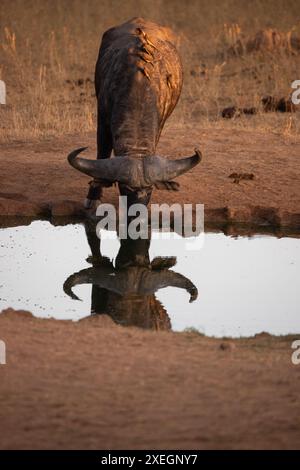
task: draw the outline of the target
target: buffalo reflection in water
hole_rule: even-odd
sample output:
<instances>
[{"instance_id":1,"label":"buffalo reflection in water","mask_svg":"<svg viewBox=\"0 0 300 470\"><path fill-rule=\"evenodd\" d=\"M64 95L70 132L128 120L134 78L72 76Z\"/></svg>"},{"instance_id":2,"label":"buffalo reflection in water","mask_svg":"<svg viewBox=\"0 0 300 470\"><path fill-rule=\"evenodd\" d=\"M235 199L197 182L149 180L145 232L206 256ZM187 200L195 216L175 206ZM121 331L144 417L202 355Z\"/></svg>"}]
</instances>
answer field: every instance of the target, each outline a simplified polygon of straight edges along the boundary
<instances>
[{"instance_id":1,"label":"buffalo reflection in water","mask_svg":"<svg viewBox=\"0 0 300 470\"><path fill-rule=\"evenodd\" d=\"M171 326L170 318L155 294L159 289L170 286L185 289L190 295L190 303L197 299L198 292L194 284L184 276L169 269L176 265L176 257L156 257L151 262L149 257L150 239L143 239L133 240L129 238L120 240L121 244L114 266L108 258L101 255L100 248L100 241L96 234L95 226L86 224L85 228L88 241L92 254L88 259L92 266L70 275L64 284L64 292L73 299L80 300L71 289L76 286L82 284L92 284L91 305L91 314L108 314L115 323L127 326L135 326L147 329L164 330L169 330Z\"/></svg>"}]
</instances>

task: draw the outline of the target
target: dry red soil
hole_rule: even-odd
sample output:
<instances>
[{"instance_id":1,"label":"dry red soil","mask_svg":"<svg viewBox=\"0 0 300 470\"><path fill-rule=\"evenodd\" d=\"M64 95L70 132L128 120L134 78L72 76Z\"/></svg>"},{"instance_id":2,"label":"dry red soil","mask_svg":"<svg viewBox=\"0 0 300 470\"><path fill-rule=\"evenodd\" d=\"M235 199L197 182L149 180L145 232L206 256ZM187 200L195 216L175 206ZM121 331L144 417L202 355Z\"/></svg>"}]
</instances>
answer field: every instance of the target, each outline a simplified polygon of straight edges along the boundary
<instances>
[{"instance_id":1,"label":"dry red soil","mask_svg":"<svg viewBox=\"0 0 300 470\"><path fill-rule=\"evenodd\" d=\"M253 224L257 226L275 226L284 230L300 230L300 137L287 138L283 136L244 130L220 129L202 129L196 125L188 128L167 128L162 136L158 150L159 154L173 158L192 154L195 146L199 147L203 154L203 161L190 172L177 179L182 188L178 192L166 191L155 191L151 202L184 203L203 203L205 207L205 219L207 224ZM86 194L89 178L79 173L68 165L66 156L73 149L82 146L89 146L86 157L95 158L95 134L85 135L51 139L47 141L7 143L0 146L0 170L1 178L0 201L0 215L25 216L66 216L82 214L82 202ZM253 180L242 180L236 184L229 176L233 173L251 173L255 176ZM105 191L104 202L116 202L118 193L116 187Z\"/></svg>"},{"instance_id":2,"label":"dry red soil","mask_svg":"<svg viewBox=\"0 0 300 470\"><path fill-rule=\"evenodd\" d=\"M230 340L210 339L195 333L160 333L116 326L107 316L90 317L77 323L61 321L37 319L27 313L10 311L0 314L0 335L7 345L7 364L0 366L1 381L0 390L0 416L1 424L0 449L28 448L109 449L179 449L300 448L299 415L300 367L291 364L292 337L275 338L264 333L252 339Z\"/></svg>"}]
</instances>

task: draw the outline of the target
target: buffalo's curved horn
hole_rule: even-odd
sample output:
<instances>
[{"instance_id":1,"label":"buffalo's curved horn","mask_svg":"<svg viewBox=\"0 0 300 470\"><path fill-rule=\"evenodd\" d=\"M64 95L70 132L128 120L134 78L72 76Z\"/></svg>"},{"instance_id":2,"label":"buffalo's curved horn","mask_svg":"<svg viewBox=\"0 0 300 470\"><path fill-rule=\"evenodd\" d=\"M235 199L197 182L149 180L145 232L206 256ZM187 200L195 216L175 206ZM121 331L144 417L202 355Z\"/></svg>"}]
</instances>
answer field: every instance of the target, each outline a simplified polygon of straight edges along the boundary
<instances>
[{"instance_id":1,"label":"buffalo's curved horn","mask_svg":"<svg viewBox=\"0 0 300 470\"><path fill-rule=\"evenodd\" d=\"M107 181L112 183L117 182L127 183L131 173L133 178L134 178L138 168L136 164L140 162L140 171L142 171L142 161L134 161L136 160L128 157L118 157L103 159L93 160L81 158L77 156L82 152L88 148L86 147L82 147L71 152L68 156L68 163L76 169L86 174L95 178L95 179Z\"/></svg>"},{"instance_id":2,"label":"buffalo's curved horn","mask_svg":"<svg viewBox=\"0 0 300 470\"><path fill-rule=\"evenodd\" d=\"M200 162L202 157L201 152L195 148L195 155L185 158L177 160L171 160L157 156L152 156L141 158L127 157L118 157L103 159L91 160L78 157L79 154L88 147L84 147L73 151L68 156L68 160L71 166L88 175L97 180L104 181L112 183L117 182L125 184L133 188L143 188L151 186L159 182L169 181L174 178L188 171Z\"/></svg>"},{"instance_id":3,"label":"buffalo's curved horn","mask_svg":"<svg viewBox=\"0 0 300 470\"><path fill-rule=\"evenodd\" d=\"M71 298L74 300L82 300L73 292L72 288L80 284L88 283L88 276L84 277L79 273L74 273L67 278L63 285L63 289L65 293L66 294Z\"/></svg>"},{"instance_id":4,"label":"buffalo's curved horn","mask_svg":"<svg viewBox=\"0 0 300 470\"><path fill-rule=\"evenodd\" d=\"M75 300L80 300L73 291L72 288L81 284L93 284L110 291L118 293L122 296L128 293L134 293L140 295L150 295L163 288L170 286L185 289L190 295L190 303L197 299L198 293L196 286L186 277L176 272L167 269L157 270L146 270L142 268L135 271L136 281L140 280L134 287L132 280L129 276L130 271L125 270L115 271L111 268L103 267L87 268L71 275L64 283L63 289L66 294Z\"/></svg>"},{"instance_id":5,"label":"buffalo's curved horn","mask_svg":"<svg viewBox=\"0 0 300 470\"><path fill-rule=\"evenodd\" d=\"M164 182L169 181L175 178L188 171L197 165L202 159L202 155L199 149L195 148L195 153L193 156L180 159L176 160L171 160L166 158L158 157L150 157L146 158L145 173L146 173L145 178L150 180L154 185L156 181L157 182ZM150 163L153 158L153 164Z\"/></svg>"},{"instance_id":6,"label":"buffalo's curved horn","mask_svg":"<svg viewBox=\"0 0 300 470\"><path fill-rule=\"evenodd\" d=\"M102 275L104 277L108 276L110 280L112 278L111 274L113 273L113 269L109 266L104 266L97 269L93 268L87 268L73 274L69 276L66 280L63 285L63 289L66 294L74 300L82 300L73 292L72 288L78 285L84 284L97 283L97 274L100 279Z\"/></svg>"}]
</instances>

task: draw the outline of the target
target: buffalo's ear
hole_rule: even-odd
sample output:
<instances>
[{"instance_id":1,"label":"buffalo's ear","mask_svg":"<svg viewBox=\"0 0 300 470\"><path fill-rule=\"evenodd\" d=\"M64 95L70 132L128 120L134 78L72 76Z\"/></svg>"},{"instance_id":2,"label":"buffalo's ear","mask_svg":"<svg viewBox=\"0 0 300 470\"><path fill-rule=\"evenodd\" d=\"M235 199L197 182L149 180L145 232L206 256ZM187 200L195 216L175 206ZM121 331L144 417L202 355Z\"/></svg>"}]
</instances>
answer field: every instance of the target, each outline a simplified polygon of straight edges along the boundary
<instances>
[{"instance_id":1,"label":"buffalo's ear","mask_svg":"<svg viewBox=\"0 0 300 470\"><path fill-rule=\"evenodd\" d=\"M160 190L164 190L179 191L180 185L180 184L174 181L165 181L167 182L160 181L159 182L155 183L155 187Z\"/></svg>"},{"instance_id":2,"label":"buffalo's ear","mask_svg":"<svg viewBox=\"0 0 300 470\"><path fill-rule=\"evenodd\" d=\"M177 261L177 258L173 256L169 256L171 257L157 257L152 260L151 265L151 269L154 270L158 270L169 269L175 266Z\"/></svg>"}]
</instances>

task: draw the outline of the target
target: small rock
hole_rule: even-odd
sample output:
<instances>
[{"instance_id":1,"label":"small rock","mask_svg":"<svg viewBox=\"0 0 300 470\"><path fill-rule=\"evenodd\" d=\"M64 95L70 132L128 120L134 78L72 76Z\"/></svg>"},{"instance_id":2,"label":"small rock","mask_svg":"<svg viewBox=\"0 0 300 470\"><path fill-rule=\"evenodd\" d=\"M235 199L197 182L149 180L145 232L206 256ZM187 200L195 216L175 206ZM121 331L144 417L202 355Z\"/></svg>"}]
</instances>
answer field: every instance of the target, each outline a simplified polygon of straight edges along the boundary
<instances>
[{"instance_id":1,"label":"small rock","mask_svg":"<svg viewBox=\"0 0 300 470\"><path fill-rule=\"evenodd\" d=\"M296 111L296 107L292 102L290 97L287 98L283 97L279 98L275 96L268 95L268 96L263 97L262 100L261 100L264 112L287 112L291 113Z\"/></svg>"},{"instance_id":2,"label":"small rock","mask_svg":"<svg viewBox=\"0 0 300 470\"><path fill-rule=\"evenodd\" d=\"M253 337L258 339L269 338L271 335L269 333L265 332L262 332L257 334Z\"/></svg>"},{"instance_id":3,"label":"small rock","mask_svg":"<svg viewBox=\"0 0 300 470\"><path fill-rule=\"evenodd\" d=\"M233 172L235 173L231 173L228 177L232 179L233 179L233 183L235 183L240 184L238 183L242 180L254 180L255 177L253 173L241 173Z\"/></svg>"},{"instance_id":4,"label":"small rock","mask_svg":"<svg viewBox=\"0 0 300 470\"><path fill-rule=\"evenodd\" d=\"M235 106L231 106L233 107L228 107L223 109L221 114L223 118L230 119L234 118L235 117L239 117L240 115L240 109Z\"/></svg>"},{"instance_id":5,"label":"small rock","mask_svg":"<svg viewBox=\"0 0 300 470\"><path fill-rule=\"evenodd\" d=\"M219 348L220 350L225 351L225 350L230 351L234 350L236 348L235 343L227 341L229 342L224 342L220 343Z\"/></svg>"}]
</instances>

